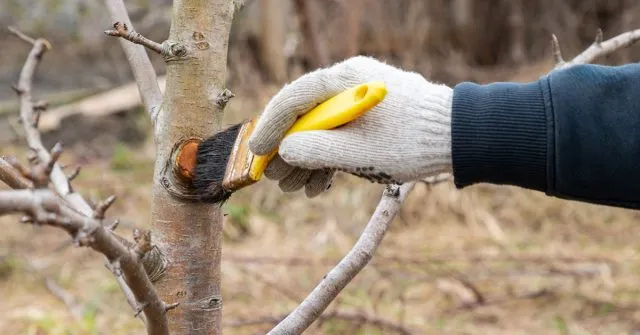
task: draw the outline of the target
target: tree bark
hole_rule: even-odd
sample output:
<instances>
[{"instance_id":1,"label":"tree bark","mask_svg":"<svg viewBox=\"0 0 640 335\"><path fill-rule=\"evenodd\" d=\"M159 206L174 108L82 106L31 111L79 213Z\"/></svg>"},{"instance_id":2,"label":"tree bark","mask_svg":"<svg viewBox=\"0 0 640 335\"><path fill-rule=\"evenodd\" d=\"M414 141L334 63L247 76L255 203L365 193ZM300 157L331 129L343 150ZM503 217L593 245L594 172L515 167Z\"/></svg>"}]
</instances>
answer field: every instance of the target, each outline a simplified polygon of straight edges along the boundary
<instances>
[{"instance_id":1,"label":"tree bark","mask_svg":"<svg viewBox=\"0 0 640 335\"><path fill-rule=\"evenodd\" d=\"M228 39L234 12L234 0L175 0L173 4L172 24L168 42L174 46L176 56L167 60L166 88L162 107L158 116L155 132L156 160L152 192L152 220L155 244L163 251L167 261L164 274L155 284L163 299L180 303L179 307L167 313L170 333L175 335L190 334L221 334L221 267L222 219L219 204L199 203L190 192L192 188L189 180L180 179L173 169L176 152L184 141L190 138L206 138L220 130L224 106L228 99L220 99L226 95L225 83L227 64Z\"/></svg>"},{"instance_id":2,"label":"tree bark","mask_svg":"<svg viewBox=\"0 0 640 335\"><path fill-rule=\"evenodd\" d=\"M362 9L364 4L362 0L352 0L348 2L346 0L341 4L346 12L345 16L346 20L345 35L345 59L355 56L359 54L359 42L361 25Z\"/></svg>"},{"instance_id":3,"label":"tree bark","mask_svg":"<svg viewBox=\"0 0 640 335\"><path fill-rule=\"evenodd\" d=\"M311 1L307 0L295 0L295 7L301 22L301 28L304 38L304 43L306 44L305 51L307 56L311 62L313 68L319 68L329 65L330 57L325 46L319 39L319 34L316 25L315 14L313 6L316 4Z\"/></svg>"},{"instance_id":4,"label":"tree bark","mask_svg":"<svg viewBox=\"0 0 640 335\"><path fill-rule=\"evenodd\" d=\"M284 53L284 49L287 30L286 24L285 1L281 0L263 0L259 3L260 7L260 46L261 62L264 64L270 78L277 83L284 83L287 78L287 59Z\"/></svg>"}]
</instances>

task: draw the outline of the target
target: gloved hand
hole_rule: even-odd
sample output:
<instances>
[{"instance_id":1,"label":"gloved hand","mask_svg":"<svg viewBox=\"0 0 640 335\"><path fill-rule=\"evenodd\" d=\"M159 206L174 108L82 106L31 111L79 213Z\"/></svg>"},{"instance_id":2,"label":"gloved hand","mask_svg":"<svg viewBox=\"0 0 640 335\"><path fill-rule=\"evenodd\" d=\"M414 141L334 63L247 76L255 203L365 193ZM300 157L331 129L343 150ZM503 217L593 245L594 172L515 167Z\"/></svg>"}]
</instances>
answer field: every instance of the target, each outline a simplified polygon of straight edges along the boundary
<instances>
[{"instance_id":1,"label":"gloved hand","mask_svg":"<svg viewBox=\"0 0 640 335\"><path fill-rule=\"evenodd\" d=\"M451 171L451 107L453 91L449 86L429 82L421 75L396 68L369 57L357 56L323 69L319 69L304 75L284 87L270 100L258 121L249 142L249 149L257 155L267 154L280 145L279 153L270 163L265 172L265 177L279 181L280 188L286 192L296 191L304 187L308 197L314 197L327 189L336 170L359 176L378 183L401 183ZM344 90L363 83L383 80L387 87L387 94L382 102L359 118L338 129L294 133L281 140L297 118L317 105Z\"/></svg>"}]
</instances>

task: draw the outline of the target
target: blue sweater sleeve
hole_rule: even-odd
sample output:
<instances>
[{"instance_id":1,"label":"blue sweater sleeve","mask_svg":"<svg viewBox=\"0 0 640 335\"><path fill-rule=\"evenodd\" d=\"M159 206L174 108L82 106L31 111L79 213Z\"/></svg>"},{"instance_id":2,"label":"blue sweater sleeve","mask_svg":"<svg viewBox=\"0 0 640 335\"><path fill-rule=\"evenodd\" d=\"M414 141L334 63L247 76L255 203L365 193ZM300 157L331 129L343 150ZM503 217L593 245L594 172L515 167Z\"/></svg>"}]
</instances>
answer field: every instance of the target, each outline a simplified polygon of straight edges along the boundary
<instances>
[{"instance_id":1,"label":"blue sweater sleeve","mask_svg":"<svg viewBox=\"0 0 640 335\"><path fill-rule=\"evenodd\" d=\"M551 196L594 203L630 208L640 208L640 63L621 66L580 65L552 72L536 81L528 83L495 83L484 85L463 82L454 88L452 111L452 152L454 179L458 189L477 183L486 183L512 185L542 191Z\"/></svg>"}]
</instances>

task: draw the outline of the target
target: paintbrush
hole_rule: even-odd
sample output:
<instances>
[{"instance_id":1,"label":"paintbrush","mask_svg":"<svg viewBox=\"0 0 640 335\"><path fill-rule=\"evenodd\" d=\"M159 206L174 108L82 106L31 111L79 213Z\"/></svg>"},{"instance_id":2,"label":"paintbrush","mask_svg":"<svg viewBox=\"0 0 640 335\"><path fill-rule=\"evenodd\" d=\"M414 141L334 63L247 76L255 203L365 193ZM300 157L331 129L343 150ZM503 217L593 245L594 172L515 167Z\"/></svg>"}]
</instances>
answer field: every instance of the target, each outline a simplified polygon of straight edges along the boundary
<instances>
[{"instance_id":1,"label":"paintbrush","mask_svg":"<svg viewBox=\"0 0 640 335\"><path fill-rule=\"evenodd\" d=\"M253 155L248 146L248 140L254 129L257 120L255 118L230 127L201 142L198 146L196 157L196 164L193 170L193 184L199 197L202 201L219 203L228 199L232 193L244 187L251 185L260 180L271 159L278 153L278 147L266 155ZM298 118L294 124L290 127L285 136L299 131L328 130L342 126L356 119L379 103L385 96L387 91L383 82L370 82L350 88L330 98Z\"/></svg>"}]
</instances>

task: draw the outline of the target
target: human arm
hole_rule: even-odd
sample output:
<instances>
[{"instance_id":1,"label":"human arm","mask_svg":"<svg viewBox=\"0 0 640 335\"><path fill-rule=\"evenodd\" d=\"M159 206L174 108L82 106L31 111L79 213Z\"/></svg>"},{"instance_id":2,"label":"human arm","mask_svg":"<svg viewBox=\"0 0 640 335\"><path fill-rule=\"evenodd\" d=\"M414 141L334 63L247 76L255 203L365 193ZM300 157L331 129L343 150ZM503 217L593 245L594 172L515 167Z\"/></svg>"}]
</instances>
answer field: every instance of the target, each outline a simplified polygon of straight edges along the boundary
<instances>
[{"instance_id":1,"label":"human arm","mask_svg":"<svg viewBox=\"0 0 640 335\"><path fill-rule=\"evenodd\" d=\"M452 171L456 185L461 188L478 183L506 184L542 191L552 196L597 203L636 208L640 207L640 183L635 173L640 165L640 112L640 79L640 65L613 66L581 65L555 71L531 83L496 83L484 85L463 82L452 89L427 81L417 74L406 72L368 58L356 57L332 67L303 76L280 91L269 103L250 142L251 149L258 154L277 145L289 124L306 109L347 87L370 80L385 80L389 87L388 98L353 124L337 130L293 134L282 141L274 170L281 166L302 171L331 171L338 169L362 176L362 168L373 167L377 175L390 176L376 182L401 182L422 178L442 172ZM297 178L298 189L311 179ZM274 179L288 180L287 172Z\"/></svg>"},{"instance_id":2,"label":"human arm","mask_svg":"<svg viewBox=\"0 0 640 335\"><path fill-rule=\"evenodd\" d=\"M554 71L532 83L496 83L485 85L462 83L454 87L452 110L452 162L455 183L460 189L477 183L506 184L542 191L549 195L567 199L632 208L640 208L640 89L640 63L621 66L577 65L564 70Z\"/></svg>"}]
</instances>

